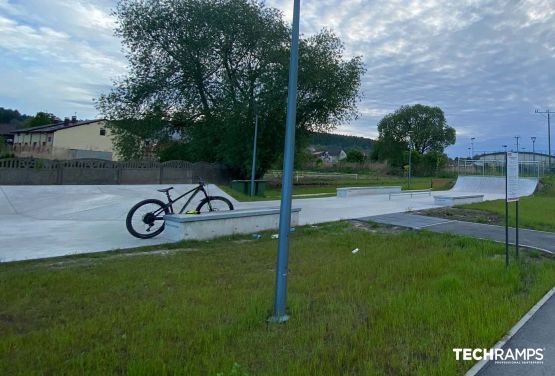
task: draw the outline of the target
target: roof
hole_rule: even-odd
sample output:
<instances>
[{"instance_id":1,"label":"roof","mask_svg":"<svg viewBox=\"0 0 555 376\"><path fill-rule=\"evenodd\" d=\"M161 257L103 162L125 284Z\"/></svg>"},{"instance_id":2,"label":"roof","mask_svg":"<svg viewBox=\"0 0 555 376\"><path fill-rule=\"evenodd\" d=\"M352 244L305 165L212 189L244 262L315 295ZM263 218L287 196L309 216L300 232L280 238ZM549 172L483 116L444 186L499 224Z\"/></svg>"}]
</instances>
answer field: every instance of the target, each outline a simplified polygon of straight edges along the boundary
<instances>
[{"instance_id":1,"label":"roof","mask_svg":"<svg viewBox=\"0 0 555 376\"><path fill-rule=\"evenodd\" d=\"M73 122L66 123L63 121L51 124L38 126L30 128L19 129L11 132L12 133L49 133L57 131L63 129L75 127L103 121L106 119L95 119L93 120L89 120Z\"/></svg>"}]
</instances>

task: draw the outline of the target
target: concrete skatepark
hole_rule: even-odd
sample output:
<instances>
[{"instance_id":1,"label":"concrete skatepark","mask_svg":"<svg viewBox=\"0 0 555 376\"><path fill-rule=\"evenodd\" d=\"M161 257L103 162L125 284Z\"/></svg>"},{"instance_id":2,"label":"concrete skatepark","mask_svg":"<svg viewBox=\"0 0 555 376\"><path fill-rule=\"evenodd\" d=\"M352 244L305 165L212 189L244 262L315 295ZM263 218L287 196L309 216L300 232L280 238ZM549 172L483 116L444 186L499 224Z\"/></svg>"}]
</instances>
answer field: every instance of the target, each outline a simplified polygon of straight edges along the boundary
<instances>
[{"instance_id":1,"label":"concrete skatepark","mask_svg":"<svg viewBox=\"0 0 555 376\"><path fill-rule=\"evenodd\" d=\"M163 234L147 241L135 238L128 233L125 227L125 215L134 204L146 198L157 198L164 199L164 195L155 190L169 185L106 185L90 186L49 185L45 186L0 186L0 261L5 262L68 255L166 243L172 241ZM483 176L461 176L450 191L434 191L429 195L399 195L391 198L386 194L357 195L353 197L330 197L293 199L293 207L301 209L299 220L300 225L321 223L345 219L352 219L439 207L434 201L434 196L483 195L484 201L504 198L504 178ZM209 185L207 189L210 195L218 195L228 197L237 209L274 208L279 207L279 201L238 202L214 185ZM519 186L523 197L536 191L537 179L522 179ZM191 188L195 185L175 185L174 196ZM194 201L192 208L197 207ZM200 194L195 200L200 200Z\"/></svg>"}]
</instances>

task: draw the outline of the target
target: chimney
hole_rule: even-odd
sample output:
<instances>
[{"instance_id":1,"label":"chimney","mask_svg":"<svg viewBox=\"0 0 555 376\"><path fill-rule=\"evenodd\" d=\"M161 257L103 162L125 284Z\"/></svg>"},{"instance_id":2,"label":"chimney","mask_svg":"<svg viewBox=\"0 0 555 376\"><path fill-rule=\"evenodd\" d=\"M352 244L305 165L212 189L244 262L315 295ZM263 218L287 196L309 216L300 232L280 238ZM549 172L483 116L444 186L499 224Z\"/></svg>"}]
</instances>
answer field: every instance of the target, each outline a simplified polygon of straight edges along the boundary
<instances>
[{"instance_id":1,"label":"chimney","mask_svg":"<svg viewBox=\"0 0 555 376\"><path fill-rule=\"evenodd\" d=\"M70 121L69 117L65 117L64 120L64 126L68 126Z\"/></svg>"},{"instance_id":2,"label":"chimney","mask_svg":"<svg viewBox=\"0 0 555 376\"><path fill-rule=\"evenodd\" d=\"M77 121L77 116L72 116L71 118L71 122L74 123L78 122Z\"/></svg>"}]
</instances>

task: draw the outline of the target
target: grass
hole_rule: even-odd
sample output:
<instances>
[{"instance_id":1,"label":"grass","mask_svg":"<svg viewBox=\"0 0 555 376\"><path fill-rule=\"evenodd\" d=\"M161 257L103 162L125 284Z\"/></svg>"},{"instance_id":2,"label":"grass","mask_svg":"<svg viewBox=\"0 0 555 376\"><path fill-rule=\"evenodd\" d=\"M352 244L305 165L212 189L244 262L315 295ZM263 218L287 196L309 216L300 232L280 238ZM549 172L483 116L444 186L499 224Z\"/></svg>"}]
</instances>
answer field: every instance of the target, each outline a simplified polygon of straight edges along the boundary
<instances>
[{"instance_id":1,"label":"grass","mask_svg":"<svg viewBox=\"0 0 555 376\"><path fill-rule=\"evenodd\" d=\"M293 195L308 195L323 194L318 197L336 196L336 188L340 187L357 186L397 185L401 185L404 190L408 189L407 178L397 177L364 177L357 180L348 179L328 180L319 180L311 179L310 183L293 184ZM239 201L250 201L273 200L278 200L281 196L281 187L267 186L264 197L251 197L240 192L235 191L227 186L220 186L221 189ZM413 177L411 183L411 189L430 189L431 177ZM294 197L297 198L309 198L312 196Z\"/></svg>"},{"instance_id":2,"label":"grass","mask_svg":"<svg viewBox=\"0 0 555 376\"><path fill-rule=\"evenodd\" d=\"M522 197L519 202L519 226L532 229L548 231L555 231L555 176L542 177L541 184L542 188L540 192L528 197ZM504 200L496 200L494 201L487 201L480 203L464 205L459 208L476 209L495 214L504 220L505 204ZM510 226L515 226L515 203L509 203L509 222Z\"/></svg>"},{"instance_id":3,"label":"grass","mask_svg":"<svg viewBox=\"0 0 555 376\"><path fill-rule=\"evenodd\" d=\"M486 348L494 344L555 283L555 262L542 256L524 257L505 269L502 244L434 233L406 231L396 234L383 234L371 225L367 229L355 228L347 221L317 226L298 227L291 240L288 287L288 312L292 318L285 324L267 324L273 297L276 242L266 233L257 241L245 236L206 242L183 242L165 246L168 252L148 253L157 247L142 248L132 253L111 252L56 259L0 264L0 374L87 374L175 375L208 374L294 375L330 374L442 375L462 374L471 366L471 362L455 361L453 347Z\"/></svg>"}]
</instances>

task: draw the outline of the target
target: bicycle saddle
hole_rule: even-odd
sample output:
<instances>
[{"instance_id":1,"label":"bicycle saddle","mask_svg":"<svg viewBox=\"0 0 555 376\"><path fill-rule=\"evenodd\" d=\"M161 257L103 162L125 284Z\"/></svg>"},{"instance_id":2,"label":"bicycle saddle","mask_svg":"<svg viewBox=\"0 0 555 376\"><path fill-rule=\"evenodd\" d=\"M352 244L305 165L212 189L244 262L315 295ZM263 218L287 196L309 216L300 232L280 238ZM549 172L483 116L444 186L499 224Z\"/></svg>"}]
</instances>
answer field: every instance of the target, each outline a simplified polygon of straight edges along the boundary
<instances>
[{"instance_id":1,"label":"bicycle saddle","mask_svg":"<svg viewBox=\"0 0 555 376\"><path fill-rule=\"evenodd\" d=\"M171 187L163 189L158 189L157 191L162 193L166 193L173 189L175 187Z\"/></svg>"}]
</instances>

